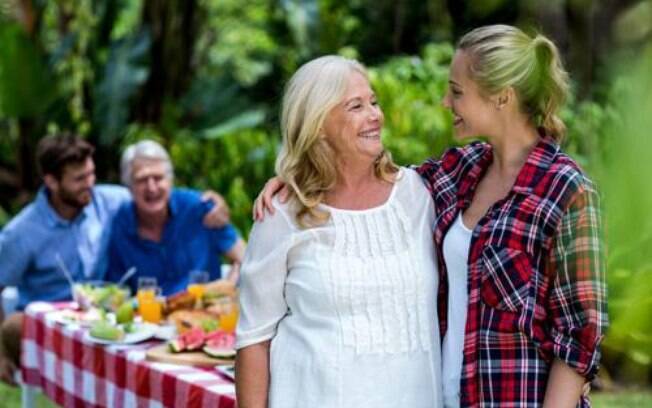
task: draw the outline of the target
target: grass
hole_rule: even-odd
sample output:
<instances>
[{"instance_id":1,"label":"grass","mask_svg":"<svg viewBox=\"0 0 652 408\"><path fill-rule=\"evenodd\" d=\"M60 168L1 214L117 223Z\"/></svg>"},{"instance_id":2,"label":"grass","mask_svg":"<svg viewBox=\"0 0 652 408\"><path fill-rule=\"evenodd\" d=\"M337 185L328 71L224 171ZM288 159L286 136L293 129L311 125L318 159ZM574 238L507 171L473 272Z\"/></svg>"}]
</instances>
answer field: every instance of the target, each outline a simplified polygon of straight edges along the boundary
<instances>
[{"instance_id":1,"label":"grass","mask_svg":"<svg viewBox=\"0 0 652 408\"><path fill-rule=\"evenodd\" d=\"M652 392L648 391L642 391L638 390L634 391L621 391L608 393L598 392L590 393L594 408L652 408Z\"/></svg>"},{"instance_id":2,"label":"grass","mask_svg":"<svg viewBox=\"0 0 652 408\"><path fill-rule=\"evenodd\" d=\"M0 396L1 406L7 408L21 408L21 393L19 388L15 388L8 386L3 383L0 383ZM53 403L46 397L43 394L39 393L36 399L36 408L52 408L57 407L57 404Z\"/></svg>"},{"instance_id":3,"label":"grass","mask_svg":"<svg viewBox=\"0 0 652 408\"><path fill-rule=\"evenodd\" d=\"M611 393L601 393L595 392L591 394L594 408L643 408L648 407L652 408L652 391L622 391ZM16 388L12 388L0 383L0 397L1 405L6 408L19 408L21 405L20 390ZM36 408L52 408L58 406L39 393L36 402Z\"/></svg>"}]
</instances>

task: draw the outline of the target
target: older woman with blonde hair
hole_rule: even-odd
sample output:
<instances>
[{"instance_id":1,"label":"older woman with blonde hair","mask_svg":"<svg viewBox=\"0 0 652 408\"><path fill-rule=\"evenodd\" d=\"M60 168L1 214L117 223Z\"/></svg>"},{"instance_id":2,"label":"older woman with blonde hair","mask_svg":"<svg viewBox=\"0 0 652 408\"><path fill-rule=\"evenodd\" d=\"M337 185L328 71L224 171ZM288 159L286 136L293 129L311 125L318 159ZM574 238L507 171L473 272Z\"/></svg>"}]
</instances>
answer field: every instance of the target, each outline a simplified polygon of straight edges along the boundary
<instances>
[{"instance_id":1,"label":"older woman with blonde hair","mask_svg":"<svg viewBox=\"0 0 652 408\"><path fill-rule=\"evenodd\" d=\"M253 227L241 274L241 315L237 330L236 387L239 407L437 407L441 405L440 357L436 310L437 272L431 234L435 214L426 189L416 172L395 165L379 140L384 118L364 69L358 62L337 56L325 56L306 63L291 78L284 94L281 123L283 146L277 161L277 174L289 185L290 199L286 204L274 200L275 213Z\"/></svg>"}]
</instances>

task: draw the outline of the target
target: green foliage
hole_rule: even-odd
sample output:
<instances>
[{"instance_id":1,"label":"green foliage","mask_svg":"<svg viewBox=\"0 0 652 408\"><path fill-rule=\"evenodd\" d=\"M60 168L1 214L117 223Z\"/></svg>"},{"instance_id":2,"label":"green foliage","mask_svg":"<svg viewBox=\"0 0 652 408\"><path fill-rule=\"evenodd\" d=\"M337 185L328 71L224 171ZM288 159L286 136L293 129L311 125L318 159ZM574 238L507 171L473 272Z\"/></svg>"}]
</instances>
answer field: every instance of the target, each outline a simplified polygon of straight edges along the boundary
<instances>
[{"instance_id":1,"label":"green foliage","mask_svg":"<svg viewBox=\"0 0 652 408\"><path fill-rule=\"evenodd\" d=\"M0 72L0 112L9 117L23 118L36 116L44 112L53 101L56 94L56 87L52 86L52 79L48 69L44 55L37 48L20 26L0 19Z\"/></svg>"},{"instance_id":2,"label":"green foliage","mask_svg":"<svg viewBox=\"0 0 652 408\"><path fill-rule=\"evenodd\" d=\"M205 29L202 33L198 42L198 54L202 56L203 63L200 69L200 74L217 75L222 75L226 72L231 72L235 78L241 85L250 86L272 71L274 59L278 55L279 45L268 28L269 18L269 2L262 0L247 1L247 7L242 7L241 0L223 0L219 1L199 0L205 12Z\"/></svg>"},{"instance_id":3,"label":"green foliage","mask_svg":"<svg viewBox=\"0 0 652 408\"><path fill-rule=\"evenodd\" d=\"M94 121L99 129L100 140L105 144L110 144L117 140L123 135L129 117L129 101L145 81L150 69L143 63L150 46L149 36L145 31L137 35L114 41L110 48L108 60L104 68L104 72L96 86L95 95L96 100L94 112Z\"/></svg>"},{"instance_id":4,"label":"green foliage","mask_svg":"<svg viewBox=\"0 0 652 408\"><path fill-rule=\"evenodd\" d=\"M51 37L60 41L59 57L54 61L53 70L59 81L64 99L67 105L69 115L75 130L82 135L88 134L91 129L91 115L87 108L86 93L87 86L94 78L94 72L91 58L92 44L97 33L98 17L94 11L92 0L67 1L57 2L47 2L45 13L50 15L49 23L46 27ZM59 19L63 16L69 17L65 30L61 30Z\"/></svg>"},{"instance_id":5,"label":"green foliage","mask_svg":"<svg viewBox=\"0 0 652 408\"><path fill-rule=\"evenodd\" d=\"M649 136L649 131L652 127L652 77L652 45L640 60L621 69L618 73L620 80L613 83L612 102L617 109L619 120L610 120L604 128L604 137L601 143L605 151L598 173L604 197L609 255L608 261L609 309L612 325L605 343L607 357L626 356L624 374L643 382L652 371L652 320L649 315L652 308L652 261L650 257L652 246L652 193L649 178L652 173L652 141Z\"/></svg>"},{"instance_id":6,"label":"green foliage","mask_svg":"<svg viewBox=\"0 0 652 408\"><path fill-rule=\"evenodd\" d=\"M448 77L448 68L454 49L448 44L430 44L425 47L421 56L409 57L396 57L379 66L370 68L371 81L385 115L385 124L384 145L392 154L395 161L402 165L417 164L432 156L439 156L445 148L452 145L452 124L450 114L441 106L441 101L446 92Z\"/></svg>"}]
</instances>

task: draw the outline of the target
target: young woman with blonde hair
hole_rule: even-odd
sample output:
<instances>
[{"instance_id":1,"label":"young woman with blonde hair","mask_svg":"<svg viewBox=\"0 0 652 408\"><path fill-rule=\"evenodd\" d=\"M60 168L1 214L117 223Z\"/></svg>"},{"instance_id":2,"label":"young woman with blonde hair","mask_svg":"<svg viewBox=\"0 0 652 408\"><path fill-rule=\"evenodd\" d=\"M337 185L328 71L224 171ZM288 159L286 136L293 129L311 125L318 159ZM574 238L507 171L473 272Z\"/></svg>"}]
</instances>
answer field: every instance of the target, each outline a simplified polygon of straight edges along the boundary
<instances>
[{"instance_id":1,"label":"young woman with blonde hair","mask_svg":"<svg viewBox=\"0 0 652 408\"><path fill-rule=\"evenodd\" d=\"M442 103L453 112L455 137L462 139L484 135L489 141L447 151L440 160L427 161L418 170L429 185L438 217L434 236L440 260L439 314L443 346L444 395L447 406L528 407L560 407L589 406L588 399L582 396L582 386L596 374L599 360L599 345L607 324L598 196L594 186L574 161L560 150L559 143L566 129L557 115L567 93L567 77L554 44L542 35L530 36L515 27L495 25L475 29L461 38L451 66L448 91Z\"/></svg>"},{"instance_id":2,"label":"young woman with blonde hair","mask_svg":"<svg viewBox=\"0 0 652 408\"><path fill-rule=\"evenodd\" d=\"M543 35L530 36L512 26L494 25L475 29L461 38L451 66L448 91L443 102L453 113L455 134L460 140L484 135L489 143L474 142L462 148L449 149L440 159L430 159L417 169L431 192L437 216L434 236L439 269L438 311L442 346L444 400L447 407L558 407L591 406L582 388L597 373L600 356L600 343L607 326L606 294L598 193L593 184L572 159L561 151L559 144L566 129L557 114L566 97L568 82L556 46ZM271 182L257 203L255 216L260 218L262 209L279 185Z\"/></svg>"},{"instance_id":3,"label":"young woman with blonde hair","mask_svg":"<svg viewBox=\"0 0 652 408\"><path fill-rule=\"evenodd\" d=\"M288 184L291 198L286 205L274 200L275 213L253 227L241 272L241 314L237 329L236 388L239 408L270 407L372 408L393 407L429 408L441 406L440 351L436 310L437 270L431 231L435 216L428 191L415 171L395 166L379 139L384 119L363 67L354 60L327 55L304 64L291 79L284 94L281 123L283 146L277 161L277 172Z\"/></svg>"}]
</instances>

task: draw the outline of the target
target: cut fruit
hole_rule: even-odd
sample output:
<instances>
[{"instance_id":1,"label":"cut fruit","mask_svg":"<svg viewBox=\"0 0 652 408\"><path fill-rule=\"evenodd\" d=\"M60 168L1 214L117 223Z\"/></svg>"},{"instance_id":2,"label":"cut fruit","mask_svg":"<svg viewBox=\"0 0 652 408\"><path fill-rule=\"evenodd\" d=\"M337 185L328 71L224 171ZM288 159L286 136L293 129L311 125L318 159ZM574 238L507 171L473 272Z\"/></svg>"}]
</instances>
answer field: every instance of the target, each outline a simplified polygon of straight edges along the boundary
<instances>
[{"instance_id":1,"label":"cut fruit","mask_svg":"<svg viewBox=\"0 0 652 408\"><path fill-rule=\"evenodd\" d=\"M184 351L185 349L185 344L179 339L174 339L176 340L171 340L168 344L170 351L174 353L178 353Z\"/></svg>"},{"instance_id":2,"label":"cut fruit","mask_svg":"<svg viewBox=\"0 0 652 408\"><path fill-rule=\"evenodd\" d=\"M133 305L131 301L126 302L122 303L116 312L116 322L119 324L131 323L134 319L134 314Z\"/></svg>"},{"instance_id":3,"label":"cut fruit","mask_svg":"<svg viewBox=\"0 0 652 408\"><path fill-rule=\"evenodd\" d=\"M226 348L212 347L208 345L204 346L202 350L211 357L221 359L231 359L235 358L236 354L236 350L232 348Z\"/></svg>"},{"instance_id":4,"label":"cut fruit","mask_svg":"<svg viewBox=\"0 0 652 408\"><path fill-rule=\"evenodd\" d=\"M225 332L221 330L217 330L206 335L205 343L208 346L215 348L232 349L235 344L235 337L233 334Z\"/></svg>"},{"instance_id":5,"label":"cut fruit","mask_svg":"<svg viewBox=\"0 0 652 408\"><path fill-rule=\"evenodd\" d=\"M124 336L124 332L121 327L116 326L104 321L100 321L92 325L91 329L89 334L93 337L101 339L114 341L121 340Z\"/></svg>"},{"instance_id":6,"label":"cut fruit","mask_svg":"<svg viewBox=\"0 0 652 408\"><path fill-rule=\"evenodd\" d=\"M203 330L200 328L193 328L180 336L179 338L182 339L185 344L185 350L192 351L201 349L204 344L205 336Z\"/></svg>"}]
</instances>

